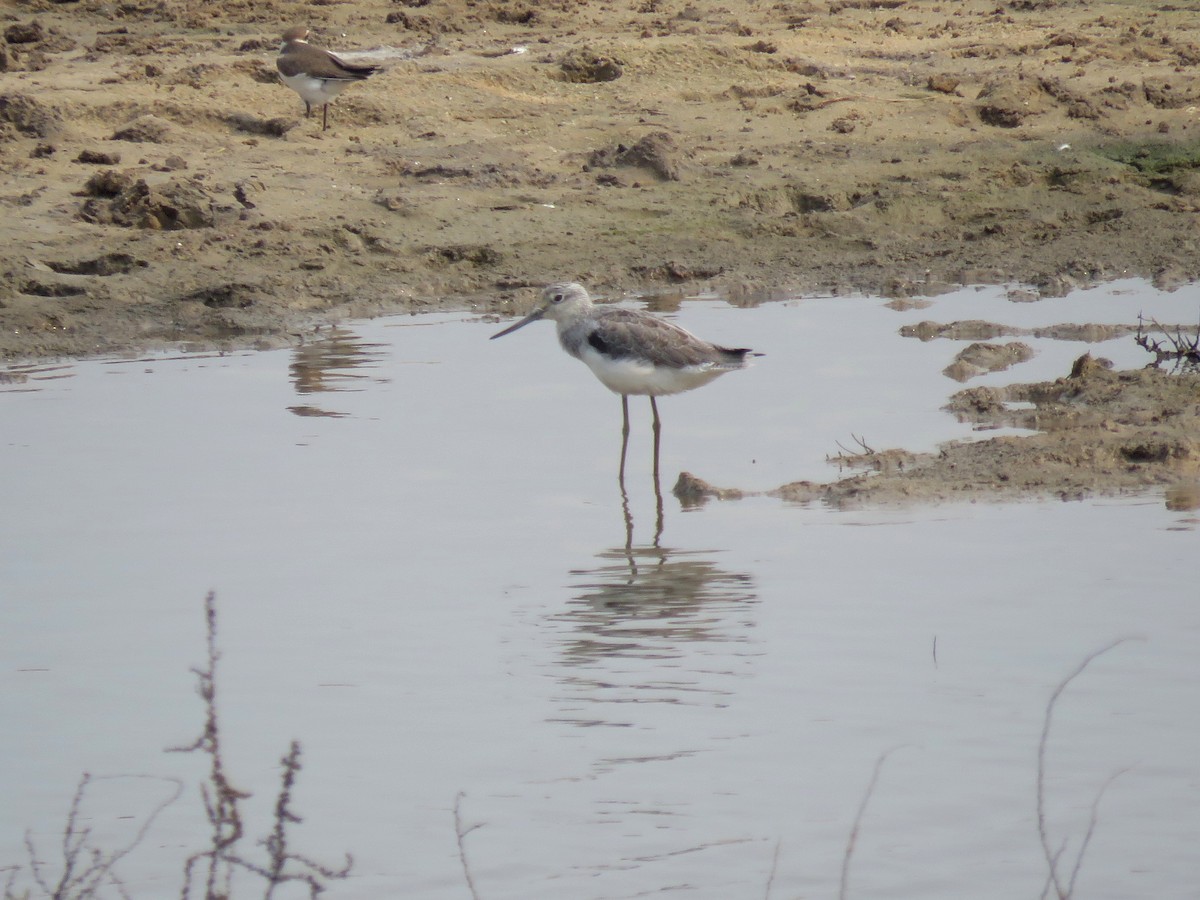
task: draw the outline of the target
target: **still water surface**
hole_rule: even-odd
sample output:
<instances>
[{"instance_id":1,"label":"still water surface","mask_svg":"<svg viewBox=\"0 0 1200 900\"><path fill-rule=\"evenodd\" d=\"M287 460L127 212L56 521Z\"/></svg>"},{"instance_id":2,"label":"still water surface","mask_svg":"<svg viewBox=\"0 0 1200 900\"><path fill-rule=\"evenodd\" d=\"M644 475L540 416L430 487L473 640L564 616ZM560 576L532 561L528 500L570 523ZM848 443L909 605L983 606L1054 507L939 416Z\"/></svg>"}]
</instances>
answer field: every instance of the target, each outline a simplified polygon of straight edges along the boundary
<instances>
[{"instance_id":1,"label":"still water surface","mask_svg":"<svg viewBox=\"0 0 1200 900\"><path fill-rule=\"evenodd\" d=\"M1038 745L1050 692L1093 650L1132 637L1095 661L1061 695L1046 752L1046 820L1052 845L1073 862L1106 782L1077 897L1200 897L1200 606L1195 601L1196 513L1167 510L1160 492L1128 498L843 512L758 498L683 511L668 490L681 469L722 485L764 490L798 478L838 477L825 458L859 434L874 446L925 449L972 433L938 409L958 386L940 373L965 342L901 340L897 328L917 321L985 318L1025 327L1063 321L1191 321L1198 296L1123 283L1061 300L1015 305L998 289L958 292L925 309L896 314L874 299L807 299L738 310L715 302L685 302L677 321L705 337L766 352L753 368L663 402L662 523L650 470L648 404L634 398L627 498L615 481L621 404L558 347L549 324L489 343L499 324L442 314L351 325L296 351L105 360L23 368L0 386L0 717L0 865L26 863L25 829L50 862L80 773L178 776L186 788L120 870L133 897L177 895L181 860L203 844L199 758L162 752L195 739L203 715L189 668L204 662L202 596L215 588L220 610L220 700L226 761L236 785L255 793L246 808L252 834L266 832L282 754L293 737L303 744L297 848L332 865L354 853L353 877L331 885L331 898L469 897L454 826L456 797L471 872L482 898L837 897L850 833L877 762L887 754L858 830L845 884L847 897L936 898L1039 896L1046 877L1034 799ZM126 838L170 787L144 778L96 782L83 811L99 842ZM971 384L1059 377L1086 345L1021 338L1038 350L1031 363ZM1089 348L1126 366L1146 359L1126 338Z\"/></svg>"}]
</instances>

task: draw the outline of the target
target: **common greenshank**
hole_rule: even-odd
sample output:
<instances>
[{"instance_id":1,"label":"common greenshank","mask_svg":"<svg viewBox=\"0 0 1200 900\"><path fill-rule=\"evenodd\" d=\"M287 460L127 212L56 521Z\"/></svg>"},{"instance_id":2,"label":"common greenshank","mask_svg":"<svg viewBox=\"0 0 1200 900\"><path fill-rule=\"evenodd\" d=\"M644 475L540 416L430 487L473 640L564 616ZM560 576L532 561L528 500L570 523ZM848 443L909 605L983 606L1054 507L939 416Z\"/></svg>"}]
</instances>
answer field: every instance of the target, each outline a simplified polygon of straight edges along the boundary
<instances>
[{"instance_id":1,"label":"common greenshank","mask_svg":"<svg viewBox=\"0 0 1200 900\"><path fill-rule=\"evenodd\" d=\"M644 312L611 306L595 306L583 285L571 282L549 284L542 292L540 307L491 338L499 338L542 318L555 321L560 344L567 353L585 363L605 386L622 397L623 439L620 468L622 478L629 431L628 396L648 395L653 413L654 473L657 478L661 424L655 397L695 389L730 371L745 368L752 351L744 348L730 349L704 341L677 325Z\"/></svg>"}]
</instances>

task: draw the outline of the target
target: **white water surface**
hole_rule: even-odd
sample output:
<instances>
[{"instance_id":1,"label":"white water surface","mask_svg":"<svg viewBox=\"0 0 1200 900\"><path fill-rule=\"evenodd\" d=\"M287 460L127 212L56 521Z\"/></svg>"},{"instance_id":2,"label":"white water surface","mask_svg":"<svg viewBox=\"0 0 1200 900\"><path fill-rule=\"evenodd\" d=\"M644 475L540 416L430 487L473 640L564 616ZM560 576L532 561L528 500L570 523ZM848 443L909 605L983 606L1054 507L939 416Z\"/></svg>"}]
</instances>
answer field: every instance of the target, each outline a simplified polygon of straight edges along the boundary
<instances>
[{"instance_id":1,"label":"white water surface","mask_svg":"<svg viewBox=\"0 0 1200 900\"><path fill-rule=\"evenodd\" d=\"M1036 304L1010 304L996 287L942 296L929 308L896 314L874 298L811 298L746 308L687 301L676 320L705 338L766 352L753 367L659 404L664 419L662 533L649 467L649 405L633 398L627 512L615 477L621 404L558 347L548 323L490 342L502 325L457 314L354 323L296 351L151 357L14 367L0 386L0 865L23 865L15 885L29 887L26 831L53 872L67 810L81 773L178 778L184 791L118 869L131 897L177 896L183 859L205 846L200 756L163 752L196 739L204 716L191 667L204 664L203 595L218 592L222 749L253 837L267 833L283 753L293 737L303 744L296 849L333 866L353 852L352 876L330 885L329 898L469 897L453 811L477 891L482 898L837 897L856 815L883 757L847 866L846 897L935 898L1039 896L1048 872L1037 828L1037 752L1051 693L1091 653L1121 638L1062 691L1045 748L1045 821L1051 846L1072 864L1100 800L1075 896L1195 898L1200 868L1200 604L1195 603L1196 511L1168 510L1160 493L1069 503L1036 501L842 512L759 497L683 511L668 490L681 469L717 484L764 490L798 478L838 478L825 459L858 434L874 445L923 450L973 433L939 409L960 386L940 373L965 342L900 339L902 324L982 318L1022 327L1060 322L1191 321L1199 305L1194 288L1167 294L1130 282ZM120 847L173 786L141 777L93 781L80 813L98 846ZM1094 346L1019 337L1038 352L1029 363L969 384L1058 378L1085 349L1129 367L1147 361L1130 337Z\"/></svg>"}]
</instances>

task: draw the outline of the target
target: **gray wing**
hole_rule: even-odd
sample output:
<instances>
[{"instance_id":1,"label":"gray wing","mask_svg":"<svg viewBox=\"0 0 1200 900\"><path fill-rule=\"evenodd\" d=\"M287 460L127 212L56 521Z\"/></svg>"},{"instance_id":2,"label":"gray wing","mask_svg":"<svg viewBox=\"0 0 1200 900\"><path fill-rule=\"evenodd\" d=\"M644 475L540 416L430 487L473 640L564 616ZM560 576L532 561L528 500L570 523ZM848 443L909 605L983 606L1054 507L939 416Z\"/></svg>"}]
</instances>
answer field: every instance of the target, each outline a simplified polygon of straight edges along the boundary
<instances>
[{"instance_id":1,"label":"gray wing","mask_svg":"<svg viewBox=\"0 0 1200 900\"><path fill-rule=\"evenodd\" d=\"M736 367L742 365L748 349L731 349L718 346L698 338L682 328L668 321L636 311L618 308L607 308L599 311L586 341L599 352L616 359L643 359L654 364L674 368L711 364Z\"/></svg>"}]
</instances>

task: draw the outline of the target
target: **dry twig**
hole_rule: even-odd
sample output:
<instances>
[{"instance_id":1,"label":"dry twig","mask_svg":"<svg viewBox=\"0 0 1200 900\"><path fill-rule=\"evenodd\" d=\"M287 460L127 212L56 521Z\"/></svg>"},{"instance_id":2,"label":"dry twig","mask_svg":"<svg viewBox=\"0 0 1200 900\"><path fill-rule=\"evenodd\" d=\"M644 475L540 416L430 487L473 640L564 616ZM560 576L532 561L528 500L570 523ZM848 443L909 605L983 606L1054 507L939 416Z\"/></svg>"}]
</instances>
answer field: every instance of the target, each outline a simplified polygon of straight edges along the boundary
<instances>
[{"instance_id":1,"label":"dry twig","mask_svg":"<svg viewBox=\"0 0 1200 900\"><path fill-rule=\"evenodd\" d=\"M1135 342L1146 351L1154 355L1155 359L1150 367L1157 368L1165 362L1171 362L1176 370L1193 370L1200 369L1200 324L1193 335L1185 335L1181 329L1176 326L1174 335L1170 334L1165 327L1150 318L1150 323L1163 334L1162 339L1155 339L1143 330L1145 321L1140 313Z\"/></svg>"},{"instance_id":2,"label":"dry twig","mask_svg":"<svg viewBox=\"0 0 1200 900\"><path fill-rule=\"evenodd\" d=\"M847 896L850 865L860 829L867 807L877 785L882 768L888 757L899 748L893 747L882 754L877 758L872 775L857 812L847 842L843 859L839 889L838 900L844 900Z\"/></svg>"},{"instance_id":3,"label":"dry twig","mask_svg":"<svg viewBox=\"0 0 1200 900\"><path fill-rule=\"evenodd\" d=\"M1047 702L1042 730L1038 746L1036 788L1036 809L1039 838L1048 867L1047 881L1042 894L1043 898L1051 888L1058 900L1068 900L1072 897L1083 860L1097 825L1099 803L1110 785L1128 769L1121 769L1109 777L1097 792L1092 803L1088 825L1069 875L1064 877L1059 869L1059 862L1069 843L1065 838L1057 850L1052 850L1045 812L1045 797L1046 755L1053 714L1059 698L1071 682L1083 672L1092 661L1122 644L1138 638L1125 637L1115 640L1090 654L1065 678L1058 684Z\"/></svg>"},{"instance_id":4,"label":"dry twig","mask_svg":"<svg viewBox=\"0 0 1200 900\"><path fill-rule=\"evenodd\" d=\"M57 878L52 878L45 868L45 863L39 859L31 833L26 831L25 844L30 862L30 874L39 889L53 900L81 900L97 897L104 886L113 887L123 898L128 896L115 870L115 865L141 844L158 816L181 796L182 784L178 779L143 775L92 776L85 772L80 780L70 806L61 839L62 868ZM127 844L115 850L104 850L90 844L91 829L80 824L81 809L89 786L95 780L136 779L162 781L173 786L171 794L156 805ZM18 868L13 866L5 887L4 898L14 897L12 889Z\"/></svg>"},{"instance_id":5,"label":"dry twig","mask_svg":"<svg viewBox=\"0 0 1200 900\"><path fill-rule=\"evenodd\" d=\"M172 748L173 752L201 752L208 757L210 765L208 781L201 789L206 814L212 830L209 848L191 855L185 863L181 900L190 898L196 878L196 865L207 862L203 900L229 900L235 869L249 872L267 881L265 899L270 900L277 886L290 882L305 883L313 899L324 890L326 881L347 878L353 863L349 853L341 870L327 867L288 850L287 827L302 821L291 809L291 795L300 766L300 744L293 741L289 752L281 761L283 772L281 788L276 800L273 832L258 843L267 850L268 862L263 865L243 857L236 848L245 831L238 803L251 795L234 787L227 776L221 751L216 674L218 659L215 594L210 591L205 602L207 637L207 667L192 669L198 680L198 692L206 705L205 730L194 743L186 747ZM291 871L290 864L299 865L299 871Z\"/></svg>"},{"instance_id":6,"label":"dry twig","mask_svg":"<svg viewBox=\"0 0 1200 900\"><path fill-rule=\"evenodd\" d=\"M481 822L464 828L462 821L460 807L465 795L461 791L456 797L454 808L455 829L460 861L469 890L473 900L479 900L479 896L469 867L464 840L473 831L483 826Z\"/></svg>"}]
</instances>

